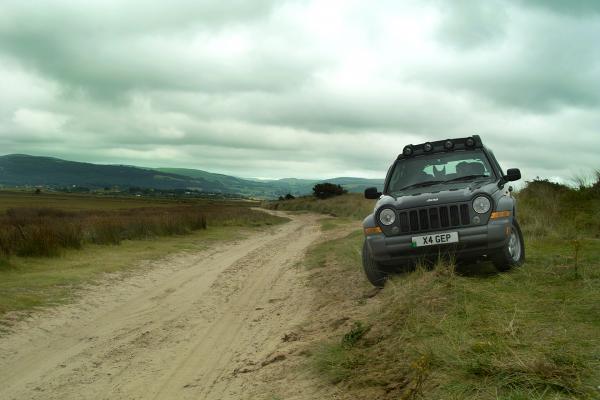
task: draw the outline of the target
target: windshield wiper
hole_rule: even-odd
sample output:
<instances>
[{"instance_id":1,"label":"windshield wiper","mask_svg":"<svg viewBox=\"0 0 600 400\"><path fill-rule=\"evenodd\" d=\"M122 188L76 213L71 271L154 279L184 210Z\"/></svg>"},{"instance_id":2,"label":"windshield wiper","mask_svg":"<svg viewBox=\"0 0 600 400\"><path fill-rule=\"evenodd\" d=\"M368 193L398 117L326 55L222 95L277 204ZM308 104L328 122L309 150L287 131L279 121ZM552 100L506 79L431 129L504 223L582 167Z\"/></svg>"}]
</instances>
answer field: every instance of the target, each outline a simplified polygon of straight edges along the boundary
<instances>
[{"instance_id":1,"label":"windshield wiper","mask_svg":"<svg viewBox=\"0 0 600 400\"><path fill-rule=\"evenodd\" d=\"M442 180L433 180L429 181L426 181L413 184L404 187L396 191L400 192L407 189L421 187L429 186L434 185L439 183L443 183L446 181Z\"/></svg>"},{"instance_id":2,"label":"windshield wiper","mask_svg":"<svg viewBox=\"0 0 600 400\"><path fill-rule=\"evenodd\" d=\"M471 174L473 175L468 175L462 176L444 181L445 182L451 182L455 181L468 180L483 177L489 178L489 176L482 174Z\"/></svg>"}]
</instances>

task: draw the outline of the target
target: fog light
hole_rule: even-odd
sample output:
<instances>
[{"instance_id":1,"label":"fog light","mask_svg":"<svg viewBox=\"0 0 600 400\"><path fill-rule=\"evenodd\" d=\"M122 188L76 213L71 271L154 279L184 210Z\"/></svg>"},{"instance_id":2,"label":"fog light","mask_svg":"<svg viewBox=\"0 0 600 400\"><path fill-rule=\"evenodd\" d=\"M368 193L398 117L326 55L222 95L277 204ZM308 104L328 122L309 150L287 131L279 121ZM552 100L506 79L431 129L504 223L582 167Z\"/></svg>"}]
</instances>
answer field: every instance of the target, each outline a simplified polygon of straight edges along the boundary
<instances>
[{"instance_id":1,"label":"fog light","mask_svg":"<svg viewBox=\"0 0 600 400\"><path fill-rule=\"evenodd\" d=\"M475 145L475 141L474 138L470 137L466 139L466 146L468 147L472 147Z\"/></svg>"},{"instance_id":2,"label":"fog light","mask_svg":"<svg viewBox=\"0 0 600 400\"><path fill-rule=\"evenodd\" d=\"M433 148L432 144L428 142L424 144L424 151L427 152L431 151Z\"/></svg>"},{"instance_id":3,"label":"fog light","mask_svg":"<svg viewBox=\"0 0 600 400\"><path fill-rule=\"evenodd\" d=\"M412 145L408 145L403 149L403 153L405 156L409 156L412 155L413 151Z\"/></svg>"},{"instance_id":4,"label":"fog light","mask_svg":"<svg viewBox=\"0 0 600 400\"><path fill-rule=\"evenodd\" d=\"M450 150L454 147L454 143L450 140L446 140L444 144L444 148L448 150Z\"/></svg>"},{"instance_id":5,"label":"fog light","mask_svg":"<svg viewBox=\"0 0 600 400\"><path fill-rule=\"evenodd\" d=\"M473 219L473 223L475 224L479 224L480 222L481 221L479 216L474 216Z\"/></svg>"}]
</instances>

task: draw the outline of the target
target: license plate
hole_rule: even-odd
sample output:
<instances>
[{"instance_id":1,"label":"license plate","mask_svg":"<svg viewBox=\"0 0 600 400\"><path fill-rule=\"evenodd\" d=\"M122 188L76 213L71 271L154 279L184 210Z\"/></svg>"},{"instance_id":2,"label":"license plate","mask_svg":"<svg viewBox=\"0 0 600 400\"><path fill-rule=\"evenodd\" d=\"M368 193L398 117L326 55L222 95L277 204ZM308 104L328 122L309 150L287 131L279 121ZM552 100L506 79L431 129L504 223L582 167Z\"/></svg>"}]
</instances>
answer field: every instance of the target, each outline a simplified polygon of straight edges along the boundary
<instances>
[{"instance_id":1,"label":"license plate","mask_svg":"<svg viewBox=\"0 0 600 400\"><path fill-rule=\"evenodd\" d=\"M412 237L412 247L417 247L455 243L459 241L458 232L445 232L443 233L437 233L426 235Z\"/></svg>"}]
</instances>

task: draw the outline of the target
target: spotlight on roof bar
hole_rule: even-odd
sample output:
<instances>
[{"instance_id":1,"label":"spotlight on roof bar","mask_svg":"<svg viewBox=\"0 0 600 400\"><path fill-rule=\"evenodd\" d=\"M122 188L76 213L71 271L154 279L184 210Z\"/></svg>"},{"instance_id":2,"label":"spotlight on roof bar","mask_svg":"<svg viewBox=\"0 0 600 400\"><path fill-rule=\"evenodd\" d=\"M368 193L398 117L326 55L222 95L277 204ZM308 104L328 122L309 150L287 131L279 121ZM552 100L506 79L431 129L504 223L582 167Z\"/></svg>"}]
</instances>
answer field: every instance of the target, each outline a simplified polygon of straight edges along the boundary
<instances>
[{"instance_id":1,"label":"spotlight on roof bar","mask_svg":"<svg viewBox=\"0 0 600 400\"><path fill-rule=\"evenodd\" d=\"M428 142L424 144L424 151L427 152L431 151L433 149L433 145L429 142Z\"/></svg>"},{"instance_id":2,"label":"spotlight on roof bar","mask_svg":"<svg viewBox=\"0 0 600 400\"><path fill-rule=\"evenodd\" d=\"M465 143L467 147L473 147L475 145L475 141L473 137L469 137L467 138Z\"/></svg>"},{"instance_id":3,"label":"spotlight on roof bar","mask_svg":"<svg viewBox=\"0 0 600 400\"><path fill-rule=\"evenodd\" d=\"M413 154L413 150L412 145L408 145L404 147L403 151L403 155L405 156L409 156Z\"/></svg>"},{"instance_id":4,"label":"spotlight on roof bar","mask_svg":"<svg viewBox=\"0 0 600 400\"><path fill-rule=\"evenodd\" d=\"M446 140L444 144L444 148L448 150L450 150L454 147L454 143L450 140Z\"/></svg>"}]
</instances>

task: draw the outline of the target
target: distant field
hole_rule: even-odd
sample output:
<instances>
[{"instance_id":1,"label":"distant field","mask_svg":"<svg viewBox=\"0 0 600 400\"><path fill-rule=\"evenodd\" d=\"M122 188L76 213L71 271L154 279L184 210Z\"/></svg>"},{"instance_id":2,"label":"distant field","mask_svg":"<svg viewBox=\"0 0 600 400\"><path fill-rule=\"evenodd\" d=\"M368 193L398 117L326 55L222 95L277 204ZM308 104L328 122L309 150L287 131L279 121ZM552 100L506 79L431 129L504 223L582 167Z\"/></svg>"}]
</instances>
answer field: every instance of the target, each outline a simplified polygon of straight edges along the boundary
<instances>
[{"instance_id":1,"label":"distant field","mask_svg":"<svg viewBox=\"0 0 600 400\"><path fill-rule=\"evenodd\" d=\"M104 210L127 209L145 207L173 206L175 204L239 204L239 202L231 201L208 200L200 199L162 199L138 197L117 197L106 195L67 194L57 193L44 193L36 194L32 192L18 191L10 191L0 190L0 213L5 211L10 208L20 207L37 208L48 208L67 209L72 211L85 210Z\"/></svg>"}]
</instances>

